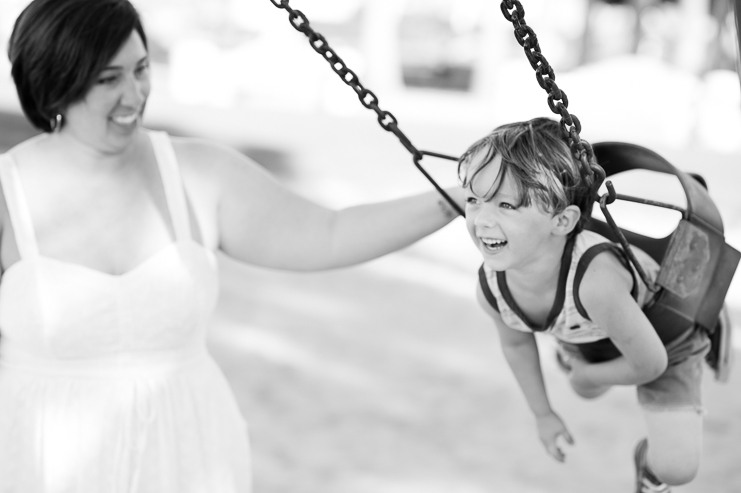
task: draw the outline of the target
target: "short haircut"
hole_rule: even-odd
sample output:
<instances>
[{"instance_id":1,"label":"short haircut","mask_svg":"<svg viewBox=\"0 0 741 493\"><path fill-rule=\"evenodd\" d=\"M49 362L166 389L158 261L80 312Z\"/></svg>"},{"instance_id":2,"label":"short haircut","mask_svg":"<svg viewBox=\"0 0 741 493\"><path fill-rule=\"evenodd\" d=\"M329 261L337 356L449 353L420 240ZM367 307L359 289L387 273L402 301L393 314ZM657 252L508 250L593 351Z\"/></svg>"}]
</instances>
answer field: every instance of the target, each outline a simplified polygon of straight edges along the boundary
<instances>
[{"instance_id":1,"label":"short haircut","mask_svg":"<svg viewBox=\"0 0 741 493\"><path fill-rule=\"evenodd\" d=\"M138 12L128 0L33 0L23 11L15 23L8 47L8 56L12 65L11 71L23 111L32 125L46 132L53 130L50 120L63 113L69 105L82 100L91 88L99 74L116 54L135 30L147 48L147 41Z\"/></svg>"},{"instance_id":2,"label":"short haircut","mask_svg":"<svg viewBox=\"0 0 741 493\"><path fill-rule=\"evenodd\" d=\"M593 201L591 194L593 180L589 171L584 169L580 161L575 158L561 132L560 122L546 118L536 118L529 121L510 123L498 127L488 135L473 144L459 159L458 172L460 185L465 188L471 187L480 172L491 163L497 154L502 155L502 163L497 179L480 197L489 201L499 190L506 176L510 176L518 192L519 200L517 207L531 205L533 201L545 212L557 214L570 205L578 206L582 214L571 236L581 231L591 216Z\"/></svg>"}]
</instances>

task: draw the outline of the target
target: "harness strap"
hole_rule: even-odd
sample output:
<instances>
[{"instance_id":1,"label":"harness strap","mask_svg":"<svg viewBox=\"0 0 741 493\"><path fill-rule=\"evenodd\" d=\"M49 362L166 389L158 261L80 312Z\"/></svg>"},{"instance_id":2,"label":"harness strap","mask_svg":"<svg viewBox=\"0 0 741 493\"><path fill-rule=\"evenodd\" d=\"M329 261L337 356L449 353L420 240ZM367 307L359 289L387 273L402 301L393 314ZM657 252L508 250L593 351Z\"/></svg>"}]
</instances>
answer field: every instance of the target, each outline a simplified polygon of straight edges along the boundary
<instances>
[{"instance_id":1,"label":"harness strap","mask_svg":"<svg viewBox=\"0 0 741 493\"><path fill-rule=\"evenodd\" d=\"M485 298L494 309L499 312L498 304L496 299L490 288L483 264L482 264L478 272L479 282L483 293Z\"/></svg>"},{"instance_id":2,"label":"harness strap","mask_svg":"<svg viewBox=\"0 0 741 493\"><path fill-rule=\"evenodd\" d=\"M578 262L574 277L573 292L573 297L576 309L583 317L591 320L581 302L579 295L579 287L588 267L596 256L602 252L609 251L613 253L630 273L633 281L633 285L631 291L631 295L634 299L638 300L638 286L635 272L631 267L630 263L622 249L613 243L606 242L592 246L586 250Z\"/></svg>"}]
</instances>

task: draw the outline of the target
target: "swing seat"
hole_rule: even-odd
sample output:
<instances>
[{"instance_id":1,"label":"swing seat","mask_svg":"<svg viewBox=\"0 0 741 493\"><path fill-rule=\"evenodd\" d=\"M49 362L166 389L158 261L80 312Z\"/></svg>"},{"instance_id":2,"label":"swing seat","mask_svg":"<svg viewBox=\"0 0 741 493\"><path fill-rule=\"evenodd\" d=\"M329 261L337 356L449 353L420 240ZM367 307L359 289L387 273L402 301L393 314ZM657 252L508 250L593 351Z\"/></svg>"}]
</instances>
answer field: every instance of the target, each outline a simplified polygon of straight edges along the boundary
<instances>
[{"instance_id":1,"label":"swing seat","mask_svg":"<svg viewBox=\"0 0 741 493\"><path fill-rule=\"evenodd\" d=\"M673 340L688 328L696 325L706 330L711 338L712 346L708 361L719 380L727 379L732 350L730 342L731 328L724 306L724 301L735 271L741 258L741 253L725 243L722 220L716 207L709 195L703 177L680 171L656 153L638 145L616 142L606 142L593 144L596 160L604 169L607 177L622 172L639 169L671 174L678 178L686 198L686 209L681 210L682 217L674 231L664 238L651 238L620 227L620 229L630 244L642 249L660 264L657 282L659 289L653 303L645 308L644 312L665 344ZM586 228L617 242L617 236L605 222L593 218Z\"/></svg>"}]
</instances>

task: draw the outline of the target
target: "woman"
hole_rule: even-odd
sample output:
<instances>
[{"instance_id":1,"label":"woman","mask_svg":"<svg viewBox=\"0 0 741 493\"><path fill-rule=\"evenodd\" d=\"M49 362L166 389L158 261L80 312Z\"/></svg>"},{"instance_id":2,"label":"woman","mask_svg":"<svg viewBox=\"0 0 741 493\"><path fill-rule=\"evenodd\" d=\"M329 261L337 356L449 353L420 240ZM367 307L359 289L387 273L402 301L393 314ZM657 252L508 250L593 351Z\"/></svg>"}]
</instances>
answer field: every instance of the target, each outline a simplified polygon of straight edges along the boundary
<instances>
[{"instance_id":1,"label":"woman","mask_svg":"<svg viewBox=\"0 0 741 493\"><path fill-rule=\"evenodd\" d=\"M0 316L0 492L249 492L250 468L246 429L227 383L205 348L205 328L217 297L216 248L242 262L279 269L316 270L352 265L404 247L447 224L456 214L434 193L334 212L287 191L252 161L234 151L212 143L190 139L170 139L165 133L143 130L141 120L150 88L147 40L137 13L127 0L34 0L17 19L9 45L12 73L25 114L44 133L21 144L0 157L0 181L2 185Z\"/></svg>"}]
</instances>

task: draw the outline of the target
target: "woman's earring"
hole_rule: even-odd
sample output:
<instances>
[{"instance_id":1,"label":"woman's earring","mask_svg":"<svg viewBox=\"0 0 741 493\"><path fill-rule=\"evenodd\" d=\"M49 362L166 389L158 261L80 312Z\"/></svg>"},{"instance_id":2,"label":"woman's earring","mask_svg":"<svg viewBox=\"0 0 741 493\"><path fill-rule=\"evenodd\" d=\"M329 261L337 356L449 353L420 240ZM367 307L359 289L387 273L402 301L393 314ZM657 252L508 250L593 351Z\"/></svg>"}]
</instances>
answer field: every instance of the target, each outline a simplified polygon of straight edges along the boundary
<instances>
[{"instance_id":1,"label":"woman's earring","mask_svg":"<svg viewBox=\"0 0 741 493\"><path fill-rule=\"evenodd\" d=\"M63 118L61 114L57 114L55 117L50 119L50 126L53 133L57 133L61 130Z\"/></svg>"}]
</instances>

